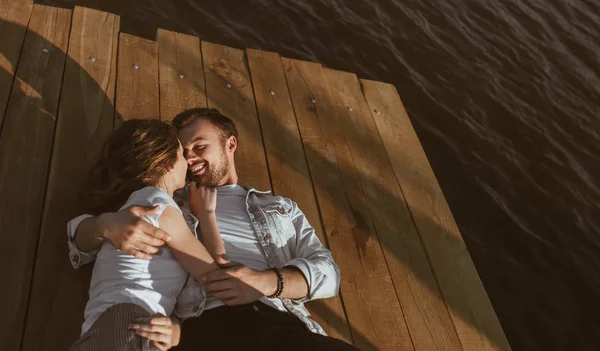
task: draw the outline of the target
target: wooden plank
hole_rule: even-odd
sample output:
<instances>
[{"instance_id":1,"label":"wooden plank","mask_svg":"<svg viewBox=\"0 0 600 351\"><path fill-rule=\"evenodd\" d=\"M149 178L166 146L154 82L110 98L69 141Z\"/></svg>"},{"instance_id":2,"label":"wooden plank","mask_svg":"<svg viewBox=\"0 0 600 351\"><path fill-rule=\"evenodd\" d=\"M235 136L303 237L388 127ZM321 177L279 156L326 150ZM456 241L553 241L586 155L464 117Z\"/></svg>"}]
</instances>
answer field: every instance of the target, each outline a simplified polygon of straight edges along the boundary
<instances>
[{"instance_id":1,"label":"wooden plank","mask_svg":"<svg viewBox=\"0 0 600 351\"><path fill-rule=\"evenodd\" d=\"M327 243L323 235L322 225L318 210L311 179L286 81L279 55L274 53L248 49L247 53L258 111L273 188L275 194L290 198L297 202L309 221L313 226L321 242ZM340 296L324 300L313 306L309 304L310 311L316 320L330 336L352 342L345 313Z\"/></svg>"},{"instance_id":2,"label":"wooden plank","mask_svg":"<svg viewBox=\"0 0 600 351\"><path fill-rule=\"evenodd\" d=\"M3 261L11 263L0 265L0 271L5 289L0 289L0 300L3 312L0 321L0 346L6 350L17 350L20 346L28 301L42 211L59 98L71 20L71 11L39 5L34 5L31 17L32 21L28 28L18 69L16 73L17 83L13 87L0 140L0 224L3 233L0 237L0 244L8 249L3 256Z\"/></svg>"},{"instance_id":3,"label":"wooden plank","mask_svg":"<svg viewBox=\"0 0 600 351\"><path fill-rule=\"evenodd\" d=\"M114 116L114 97L116 77L116 58L119 27L119 16L85 8L75 7L58 117L39 245L24 341L23 350L67 350L69 346L80 334L84 308L88 298L89 281L91 265L76 271L69 264L65 233L67 221L83 212L83 207L79 195L90 162L97 154L102 144L113 128Z\"/></svg>"},{"instance_id":4,"label":"wooden plank","mask_svg":"<svg viewBox=\"0 0 600 351\"><path fill-rule=\"evenodd\" d=\"M13 82L27 27L32 10L33 4L33 0L0 0L0 128L2 125L3 117L7 106L9 95Z\"/></svg>"},{"instance_id":5,"label":"wooden plank","mask_svg":"<svg viewBox=\"0 0 600 351\"><path fill-rule=\"evenodd\" d=\"M160 104L160 115L162 120L172 120L177 114L186 109L197 107L207 107L204 75L200 45L200 41L198 37L188 35L160 29L157 33L157 39L159 46Z\"/></svg>"},{"instance_id":6,"label":"wooden plank","mask_svg":"<svg viewBox=\"0 0 600 351\"><path fill-rule=\"evenodd\" d=\"M361 349L402 350L412 350L413 346L402 309L398 300L372 219L371 209L379 208L378 204L368 204L359 179L361 170L354 162L350 146L345 134L345 128L349 121L342 119L346 108L337 104L330 91L339 89L336 85L329 86L320 65L296 60L282 59L314 184L325 229L333 255L340 267L342 274L341 289L348 318L356 345ZM362 146L368 149L369 143Z\"/></svg>"},{"instance_id":7,"label":"wooden plank","mask_svg":"<svg viewBox=\"0 0 600 351\"><path fill-rule=\"evenodd\" d=\"M442 192L394 85L366 80L361 80L369 107L390 159L396 177L402 189L427 252L433 269L459 335L462 344L465 350L511 350L508 342L475 268L465 244Z\"/></svg>"},{"instance_id":8,"label":"wooden plank","mask_svg":"<svg viewBox=\"0 0 600 351\"><path fill-rule=\"evenodd\" d=\"M219 110L234 121L238 130L239 140L238 148L236 152L236 167L239 178L239 183L243 185L250 185L261 190L270 190L271 186L255 103L249 74L244 61L244 51L206 42L202 42L202 52L204 63L204 70L208 102L208 106Z\"/></svg>"},{"instance_id":9,"label":"wooden plank","mask_svg":"<svg viewBox=\"0 0 600 351\"><path fill-rule=\"evenodd\" d=\"M119 124L121 120L125 120L137 118L152 119L158 119L160 112L159 106L158 65L158 43L121 32L119 40L119 47L118 70L116 99L117 119L116 124Z\"/></svg>"},{"instance_id":10,"label":"wooden plank","mask_svg":"<svg viewBox=\"0 0 600 351\"><path fill-rule=\"evenodd\" d=\"M408 326L416 348L425 350L434 349L455 350L461 347L448 312L412 219L401 190L396 180L384 147L359 85L356 75L327 69L325 75L329 85L336 88L331 90L341 119L344 132L367 202L371 208L371 213L376 230L379 237L396 291L405 314Z\"/></svg>"}]
</instances>

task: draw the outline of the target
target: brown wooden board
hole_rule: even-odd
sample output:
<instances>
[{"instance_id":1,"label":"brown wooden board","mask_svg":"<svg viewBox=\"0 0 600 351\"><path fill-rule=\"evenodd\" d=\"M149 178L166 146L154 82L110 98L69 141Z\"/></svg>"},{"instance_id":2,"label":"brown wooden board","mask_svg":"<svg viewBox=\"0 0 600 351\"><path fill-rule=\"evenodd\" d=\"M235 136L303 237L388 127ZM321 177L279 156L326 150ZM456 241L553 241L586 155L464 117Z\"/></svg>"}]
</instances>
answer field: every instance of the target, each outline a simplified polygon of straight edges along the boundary
<instances>
[{"instance_id":1,"label":"brown wooden board","mask_svg":"<svg viewBox=\"0 0 600 351\"><path fill-rule=\"evenodd\" d=\"M0 290L0 305L3 312L0 319L0 347L4 350L17 350L20 345L28 302L44 199L56 117L63 74L71 19L71 10L35 5L32 12L31 21L25 39L19 65L10 98L3 128L0 137L0 227L2 231L0 245L6 248L0 267L0 272L5 288ZM46 48L49 52L41 51Z\"/></svg>"},{"instance_id":2,"label":"brown wooden board","mask_svg":"<svg viewBox=\"0 0 600 351\"><path fill-rule=\"evenodd\" d=\"M441 290L450 312L462 344L465 350L509 350L510 347L472 261L462 237L421 145L395 87L389 84L365 80L361 80L370 111L386 148L397 179L401 187L427 252Z\"/></svg>"},{"instance_id":3,"label":"brown wooden board","mask_svg":"<svg viewBox=\"0 0 600 351\"><path fill-rule=\"evenodd\" d=\"M33 0L0 0L0 127L1 127L8 100L22 47L33 4Z\"/></svg>"},{"instance_id":4,"label":"brown wooden board","mask_svg":"<svg viewBox=\"0 0 600 351\"><path fill-rule=\"evenodd\" d=\"M80 334L84 308L88 298L89 281L91 265L75 271L69 263L66 232L66 223L74 217L83 213L84 207L80 200L79 195L91 159L95 157L102 143L112 130L114 119L114 95L116 76L116 59L119 24L119 16L85 8L75 7L62 89L48 185L28 315L24 339L23 350L67 350L69 346Z\"/></svg>"},{"instance_id":5,"label":"brown wooden board","mask_svg":"<svg viewBox=\"0 0 600 351\"><path fill-rule=\"evenodd\" d=\"M316 232L321 242L327 244L323 234L322 225L298 127L285 76L279 55L275 53L249 49L247 53L262 132L274 193L283 196L293 199L304 213ZM352 342L344 309L340 296L307 305L314 318L330 336Z\"/></svg>"},{"instance_id":6,"label":"brown wooden board","mask_svg":"<svg viewBox=\"0 0 600 351\"><path fill-rule=\"evenodd\" d=\"M446 350L455 350L461 348L457 335L431 269L420 239L409 212L402 192L394 176L393 171L375 124L370 114L357 78L354 74L326 69L325 75L330 86L343 124L343 128L366 199L371 209L371 213L385 256L398 297L404 311L408 327L417 350L439 349Z\"/></svg>"},{"instance_id":7,"label":"brown wooden board","mask_svg":"<svg viewBox=\"0 0 600 351\"><path fill-rule=\"evenodd\" d=\"M231 118L236 124L239 137L238 148L236 152L236 167L240 184L252 186L260 190L271 190L271 186L262 139L251 82L247 68L244 62L244 52L241 50L202 41L202 52L204 63L204 71L206 82L206 88L209 107L218 109L225 115Z\"/></svg>"},{"instance_id":8,"label":"brown wooden board","mask_svg":"<svg viewBox=\"0 0 600 351\"><path fill-rule=\"evenodd\" d=\"M380 206L368 203L359 180L360 169L355 165L345 133L346 125L353 122L343 120L345 106L340 106L329 90L338 90L337 85L329 86L320 65L296 60L282 59L316 191L325 229L333 255L340 267L342 275L341 289L348 318L356 346L364 350L412 350L413 346L406 324L371 217L371 210Z\"/></svg>"},{"instance_id":9,"label":"brown wooden board","mask_svg":"<svg viewBox=\"0 0 600 351\"><path fill-rule=\"evenodd\" d=\"M157 33L157 39L159 46L160 106L161 120L172 120L177 114L186 109L207 106L204 75L199 38L185 34L159 29Z\"/></svg>"},{"instance_id":10,"label":"brown wooden board","mask_svg":"<svg viewBox=\"0 0 600 351\"><path fill-rule=\"evenodd\" d=\"M117 117L116 126L121 120L138 119L136 118L149 119L159 119L160 109L159 110L158 59L158 43L121 32L119 40L119 47L118 70L116 100Z\"/></svg>"},{"instance_id":11,"label":"brown wooden board","mask_svg":"<svg viewBox=\"0 0 600 351\"><path fill-rule=\"evenodd\" d=\"M325 74L336 102L348 143L366 200L371 209L371 213L400 302L404 311L410 332L416 349L460 349L460 345L446 306L442 298L418 234L411 217L401 190L396 180L388 157L359 85L356 75L328 69Z\"/></svg>"}]
</instances>

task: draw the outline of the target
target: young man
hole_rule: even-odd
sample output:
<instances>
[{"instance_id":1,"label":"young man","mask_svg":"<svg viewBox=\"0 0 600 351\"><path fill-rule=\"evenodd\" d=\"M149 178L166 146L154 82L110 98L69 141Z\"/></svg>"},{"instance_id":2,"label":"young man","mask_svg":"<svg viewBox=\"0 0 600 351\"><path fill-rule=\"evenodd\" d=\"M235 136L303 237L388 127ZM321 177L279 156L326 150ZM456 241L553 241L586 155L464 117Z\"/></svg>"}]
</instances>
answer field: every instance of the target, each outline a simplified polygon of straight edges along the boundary
<instances>
[{"instance_id":1,"label":"young man","mask_svg":"<svg viewBox=\"0 0 600 351\"><path fill-rule=\"evenodd\" d=\"M199 283L190 278L179 296L176 315L185 320L179 350L211 349L232 350L357 350L353 346L327 336L319 325L310 319L302 303L312 299L332 297L338 293L340 276L339 270L330 253L320 242L306 218L295 202L283 197L268 195L255 189L238 185L234 156L238 143L235 123L214 109L197 108L181 112L174 120L189 168L189 178L197 184L217 189L217 220L229 261L235 262L207 275ZM135 207L115 213L106 213L95 218L85 215L70 221L68 228L70 255L74 267L93 261L96 251L106 239L122 251L143 259L150 259L169 238L168 234L140 219L153 210ZM194 229L196 221L189 209L188 192L183 190L175 197L189 225ZM142 327L142 335L157 338L157 333L168 339L173 331L155 325ZM177 344L169 339L163 345Z\"/></svg>"}]
</instances>

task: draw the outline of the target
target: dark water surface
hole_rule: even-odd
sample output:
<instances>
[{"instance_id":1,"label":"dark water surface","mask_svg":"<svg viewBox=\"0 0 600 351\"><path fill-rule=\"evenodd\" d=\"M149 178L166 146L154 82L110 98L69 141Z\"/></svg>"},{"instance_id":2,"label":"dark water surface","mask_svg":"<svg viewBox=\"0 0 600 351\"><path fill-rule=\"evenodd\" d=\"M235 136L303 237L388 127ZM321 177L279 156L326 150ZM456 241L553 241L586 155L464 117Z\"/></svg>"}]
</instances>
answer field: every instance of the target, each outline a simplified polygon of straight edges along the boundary
<instances>
[{"instance_id":1,"label":"dark water surface","mask_svg":"<svg viewBox=\"0 0 600 351\"><path fill-rule=\"evenodd\" d=\"M332 68L356 72L360 77L390 82L397 86L433 167L497 313L514 350L600 350L600 182L600 1L594 0L288 0L258 1L46 0L40 3L71 7L75 4L120 14L122 31L153 39L158 27L196 35L211 42L242 48L248 47L279 52L283 56L318 62Z\"/></svg>"}]
</instances>

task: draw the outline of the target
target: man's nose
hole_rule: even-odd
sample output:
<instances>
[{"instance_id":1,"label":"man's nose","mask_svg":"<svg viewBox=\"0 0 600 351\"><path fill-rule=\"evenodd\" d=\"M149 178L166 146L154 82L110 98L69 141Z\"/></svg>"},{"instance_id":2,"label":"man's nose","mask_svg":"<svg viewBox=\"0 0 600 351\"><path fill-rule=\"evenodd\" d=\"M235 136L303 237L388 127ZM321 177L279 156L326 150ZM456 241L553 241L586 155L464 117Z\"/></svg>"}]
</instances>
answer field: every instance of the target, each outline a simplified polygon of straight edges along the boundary
<instances>
[{"instance_id":1,"label":"man's nose","mask_svg":"<svg viewBox=\"0 0 600 351\"><path fill-rule=\"evenodd\" d=\"M199 157L192 151L191 151L184 155L189 166L190 165L191 165L198 162L199 161Z\"/></svg>"}]
</instances>

